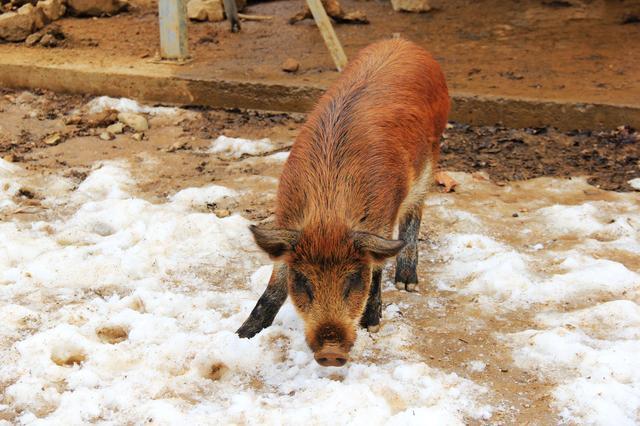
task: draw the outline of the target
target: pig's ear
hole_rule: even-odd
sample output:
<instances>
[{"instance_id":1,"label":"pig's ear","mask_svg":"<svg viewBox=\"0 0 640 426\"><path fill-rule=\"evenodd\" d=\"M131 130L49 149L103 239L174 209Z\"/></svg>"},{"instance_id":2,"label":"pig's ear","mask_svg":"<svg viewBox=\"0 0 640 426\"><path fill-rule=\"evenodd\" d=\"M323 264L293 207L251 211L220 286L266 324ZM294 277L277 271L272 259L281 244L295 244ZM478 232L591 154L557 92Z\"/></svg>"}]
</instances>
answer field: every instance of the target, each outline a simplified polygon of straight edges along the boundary
<instances>
[{"instance_id":1,"label":"pig's ear","mask_svg":"<svg viewBox=\"0 0 640 426\"><path fill-rule=\"evenodd\" d=\"M254 237L256 244L269 255L271 259L275 260L284 256L292 251L299 237L299 232L285 229L268 229L259 227L254 225L250 225L250 230Z\"/></svg>"},{"instance_id":2,"label":"pig's ear","mask_svg":"<svg viewBox=\"0 0 640 426\"><path fill-rule=\"evenodd\" d=\"M386 239L376 235L364 232L353 232L353 237L356 247L364 253L370 255L373 260L379 262L398 254L405 245L405 241L401 240L394 240Z\"/></svg>"}]
</instances>

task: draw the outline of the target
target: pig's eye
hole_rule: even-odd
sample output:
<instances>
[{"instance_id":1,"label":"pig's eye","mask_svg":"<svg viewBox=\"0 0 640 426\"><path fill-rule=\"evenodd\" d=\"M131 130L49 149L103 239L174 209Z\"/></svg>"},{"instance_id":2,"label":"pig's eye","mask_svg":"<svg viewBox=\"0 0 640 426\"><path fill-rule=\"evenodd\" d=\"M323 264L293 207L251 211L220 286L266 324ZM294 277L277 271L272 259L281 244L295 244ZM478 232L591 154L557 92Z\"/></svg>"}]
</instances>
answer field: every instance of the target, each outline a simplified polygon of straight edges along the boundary
<instances>
[{"instance_id":1,"label":"pig's eye","mask_svg":"<svg viewBox=\"0 0 640 426\"><path fill-rule=\"evenodd\" d=\"M343 296L346 299L352 291L361 291L365 287L363 282L361 273L359 271L349 275L346 280L344 289Z\"/></svg>"},{"instance_id":2,"label":"pig's eye","mask_svg":"<svg viewBox=\"0 0 640 426\"><path fill-rule=\"evenodd\" d=\"M293 286L294 292L299 293L306 293L310 301L313 300L313 292L309 282L307 278L302 274L296 271L294 273Z\"/></svg>"}]
</instances>

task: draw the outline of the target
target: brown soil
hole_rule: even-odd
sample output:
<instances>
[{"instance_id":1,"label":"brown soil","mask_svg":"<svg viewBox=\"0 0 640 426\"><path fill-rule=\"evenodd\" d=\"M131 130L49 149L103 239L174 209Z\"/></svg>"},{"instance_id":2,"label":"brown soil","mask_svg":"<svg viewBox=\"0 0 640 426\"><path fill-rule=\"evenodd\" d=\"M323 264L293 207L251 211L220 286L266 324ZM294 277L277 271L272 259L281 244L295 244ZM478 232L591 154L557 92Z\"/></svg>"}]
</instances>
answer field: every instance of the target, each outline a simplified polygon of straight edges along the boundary
<instances>
[{"instance_id":1,"label":"brown soil","mask_svg":"<svg viewBox=\"0 0 640 426\"><path fill-rule=\"evenodd\" d=\"M367 14L371 25L336 25L336 30L349 57L373 41L399 34L428 48L442 64L452 91L528 98L636 105L640 94L640 24L628 17L640 16L640 1L553 1L529 0L514 2L492 0L479 2L465 0L431 1L435 9L426 14L394 13L388 2L343 0L343 8L348 11L359 9ZM273 81L292 84L328 84L338 76L314 23L309 20L290 26L286 20L301 9L302 1L273 1L249 5L245 13L275 16L271 21L244 22L241 33L231 34L227 23L189 23L189 43L192 62L175 68L176 74L201 78L221 77ZM57 22L68 39L59 49L31 48L53 63L68 64L80 61L98 66L114 63L125 63L133 67L147 63L158 53L158 19L154 0L129 12L109 18L93 19L65 18ZM21 44L0 45L0 55L26 55L28 48ZM290 56L302 64L298 73L284 73L280 65Z\"/></svg>"},{"instance_id":2,"label":"brown soil","mask_svg":"<svg viewBox=\"0 0 640 426\"><path fill-rule=\"evenodd\" d=\"M0 156L17 161L20 166L44 175L61 173L82 182L97 160L124 159L135 165L132 169L141 196L152 201L162 201L180 189L216 182L234 189L252 188L248 194L225 205L201 206L218 214L222 210L237 212L252 220L268 220L273 212L273 196L281 165L256 156L231 160L204 153L211 140L220 134L253 138L270 137L277 145L276 150L287 150L305 117L201 109L181 112L175 116L150 117L150 129L141 141L136 141L130 131L106 142L98 137L105 125L83 124L65 124L88 99L81 97L43 93L39 95L5 91L0 95ZM550 393L554 385L529 372L514 367L509 348L499 340L499 335L536 327L532 319L536 309L494 315L480 309L471 298L436 290L429 282L429 272L446 262L425 243L447 233L450 224L435 220L423 226L420 268L422 280L419 293L385 291L384 301L402 306L401 317L413 331L412 352L431 367L471 379L490 388L490 393L481 398L497 408L490 421L496 424L557 424L558 420ZM486 171L505 188L492 185L479 174L473 175L486 186L475 192L461 187L459 193L448 195L452 203L480 216L490 202L499 219L490 223L498 239L520 246L503 219L512 220L512 212L519 206L536 202L539 198L546 203L561 202L544 190L546 182L503 183L543 175L565 176L590 175L600 186L626 190L626 180L640 175L638 164L639 140L629 128L607 133L568 134L546 129L512 129L453 125L444 141L442 165L447 170ZM14 216L27 220L43 213L37 204L44 196L36 186L22 189L17 201L21 207L35 209L16 212ZM562 203L578 203L590 199L607 199L616 195L595 189L583 192ZM53 132L62 135L62 143L48 147L42 140ZM126 336L126 330L106 330L104 338L116 341ZM467 363L478 359L486 363L485 371L469 371ZM224 366L213 366L211 376L214 380L224 373ZM612 257L630 267L638 260ZM441 307L429 307L428 300L441 301ZM372 362L380 361L374 353ZM71 358L64 363L77 362Z\"/></svg>"},{"instance_id":3,"label":"brown soil","mask_svg":"<svg viewBox=\"0 0 640 426\"><path fill-rule=\"evenodd\" d=\"M253 138L271 137L284 149L291 144L303 119L304 115L274 114L197 109L190 115L167 120L159 118L141 143L131 138L131 134L119 135L112 141L95 141L102 130L86 124L66 125L72 111L87 101L86 97L53 94L47 91L43 96L31 97L36 117L29 117L19 103L21 98L18 92L4 91L4 98L0 102L0 110L4 131L0 131L0 157L23 163L29 169L57 170L62 166L69 174L83 177L94 161L123 157L135 157L152 150L161 159L154 174L155 179L141 185L161 198L178 188L214 181L229 173L251 175L265 173L261 165L235 165L199 152L220 134ZM550 128L518 129L454 124L443 141L441 164L445 170L472 172L485 171L497 183L543 176L588 176L591 183L604 189L620 191L632 190L627 181L640 176L640 135L629 127L607 132L560 132ZM62 135L63 144L48 147L44 141L46 136L57 132ZM171 150L176 143L185 146ZM266 172L270 176L277 177L276 173Z\"/></svg>"},{"instance_id":4,"label":"brown soil","mask_svg":"<svg viewBox=\"0 0 640 426\"><path fill-rule=\"evenodd\" d=\"M627 182L631 179L640 176L640 134L633 129L622 127L613 131L601 132L560 132L551 128L519 129L499 128L488 126L469 126L456 124L453 129L447 131L448 136L443 142L441 164L443 168L468 172L486 171L495 182L521 180L544 176L570 177L575 176L588 176L591 184L608 190L623 191L633 190Z\"/></svg>"}]
</instances>

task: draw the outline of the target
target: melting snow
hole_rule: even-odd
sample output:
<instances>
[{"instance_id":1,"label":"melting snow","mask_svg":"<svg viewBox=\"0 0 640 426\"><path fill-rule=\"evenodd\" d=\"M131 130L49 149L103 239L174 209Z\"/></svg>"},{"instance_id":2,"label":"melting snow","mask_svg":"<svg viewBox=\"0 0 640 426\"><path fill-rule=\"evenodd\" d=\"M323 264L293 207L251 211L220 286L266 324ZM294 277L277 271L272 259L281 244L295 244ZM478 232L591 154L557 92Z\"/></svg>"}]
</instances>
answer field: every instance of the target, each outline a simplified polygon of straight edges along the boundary
<instances>
[{"instance_id":1,"label":"melting snow","mask_svg":"<svg viewBox=\"0 0 640 426\"><path fill-rule=\"evenodd\" d=\"M462 424L465 418L487 419L492 409L481 402L488 389L467 379L429 367L405 348L411 332L401 323L387 323L373 341L367 332L360 332L352 364L338 371L317 366L305 344L301 324L291 305L285 305L272 326L253 339L239 339L234 332L247 315L267 282L271 269L266 258L255 249L247 228L248 221L236 214L223 219L196 211L197 204L237 195L234 191L218 186L183 189L163 203L156 205L134 196L136 186L125 162L100 163L78 188L58 196L54 205L63 206L70 214L52 212L52 219L33 222L0 222L0 322L0 384L3 388L0 416L26 424L78 424L87 422L181 424L275 424L290 423L423 424L428 420L443 424ZM385 351L390 362L372 363L366 360L373 346ZM16 167L2 167L3 178L24 173ZM394 317L392 305L384 315Z\"/></svg>"},{"instance_id":2,"label":"melting snow","mask_svg":"<svg viewBox=\"0 0 640 426\"><path fill-rule=\"evenodd\" d=\"M553 379L559 384L553 393L555 404L565 421L591 424L636 425L640 411L640 325L640 305L628 300L615 300L584 309L566 313L547 313L538 315L537 319L542 329L525 331L508 336L505 340L513 346L514 360L519 367L536 371L541 377Z\"/></svg>"},{"instance_id":3,"label":"melting snow","mask_svg":"<svg viewBox=\"0 0 640 426\"><path fill-rule=\"evenodd\" d=\"M222 135L212 142L211 146L207 152L214 154L221 154L226 157L230 158L237 159L245 155L258 155L267 153L274 150L276 147L268 138L257 140L250 140L239 138L233 138ZM276 153L274 159L280 160L277 155L280 153Z\"/></svg>"},{"instance_id":4,"label":"melting snow","mask_svg":"<svg viewBox=\"0 0 640 426\"><path fill-rule=\"evenodd\" d=\"M42 179L0 159L0 214L16 209L15 197L21 186L37 182L49 212L41 221L0 220L0 390L0 417L27 424L134 423L182 424L430 424L463 424L470 419L488 420L494 409L485 403L492 390L458 375L433 368L411 349L412 329L403 321L402 303L385 306L383 328L374 336L360 331L351 363L341 369L319 368L305 344L300 321L291 305L286 303L272 326L250 340L240 339L233 333L246 317L269 278L272 266L253 244L244 218L237 214L222 219L202 211L201 205L244 194L218 185L182 190L157 205L136 196L136 184L125 162L101 162L76 189L62 177ZM431 245L441 261L430 264L430 280L438 291L437 297L415 298L437 314L445 309L448 296L468 299L489 316L516 311L535 312L532 327L496 337L511 351L516 366L533 372L552 385L553 406L566 423L636 425L640 411L640 277L636 263L623 261L640 253L640 209L635 194L610 194L606 200L569 202L571 195L590 188L581 180L556 181L527 204L529 210L515 221L509 200L514 189L507 187L489 201L474 196L458 204L479 185L467 175L455 175L461 185L458 194L432 195L427 202L426 213L445 229ZM209 151L235 158L271 152L272 142L219 137ZM484 361L470 360L462 366L475 377L488 370ZM520 183L526 189L541 191L536 183ZM266 159L283 161L286 154L275 154Z\"/></svg>"},{"instance_id":5,"label":"melting snow","mask_svg":"<svg viewBox=\"0 0 640 426\"><path fill-rule=\"evenodd\" d=\"M87 103L87 107L90 113L96 113L101 112L107 109L113 109L119 112L134 113L144 113L154 115L172 115L178 112L178 108L164 107L152 107L144 105L140 105L137 101L126 98L114 98L106 96L102 96L93 99Z\"/></svg>"}]
</instances>

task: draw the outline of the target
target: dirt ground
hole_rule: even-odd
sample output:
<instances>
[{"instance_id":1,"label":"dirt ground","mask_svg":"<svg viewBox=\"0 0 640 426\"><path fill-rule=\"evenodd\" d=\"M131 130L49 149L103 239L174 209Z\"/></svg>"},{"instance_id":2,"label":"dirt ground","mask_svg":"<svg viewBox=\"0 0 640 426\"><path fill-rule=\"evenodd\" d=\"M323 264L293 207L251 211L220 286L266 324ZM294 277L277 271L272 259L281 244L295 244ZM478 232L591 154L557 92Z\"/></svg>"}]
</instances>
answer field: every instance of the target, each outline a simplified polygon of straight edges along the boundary
<instances>
[{"instance_id":1,"label":"dirt ground","mask_svg":"<svg viewBox=\"0 0 640 426\"><path fill-rule=\"evenodd\" d=\"M208 110L187 110L175 115L150 117L150 129L139 142L128 131L107 142L98 137L108 122L94 123L85 115L81 123L76 124L77 110L88 101L87 97L4 91L0 97L0 156L18 163L27 170L45 175L62 173L80 183L98 160L122 159L141 166L133 170L141 197L158 202L181 189L215 182L237 190L252 188L250 194L222 205L202 206L218 215L225 211L237 212L254 221L268 221L273 213L273 192L281 167L258 157L245 157L234 161L207 154L205 150L218 135L252 138L270 137L276 145L274 152L287 150L303 121L303 116ZM484 192L459 192L454 201L481 215L489 202L500 217L518 216L517 206L526 204L539 197L534 187L545 182L517 184L511 181L541 176L565 176L588 175L593 183L603 188L629 190L626 180L640 176L639 158L640 148L638 134L627 128L601 133L561 133L548 129L512 129L455 125L448 130L443 143L443 167L448 171L472 171L475 180L488 183ZM494 424L553 424L558 422L550 394L554 384L540 379L535 373L513 367L509 349L495 340L499 335L533 327L535 310L513 312L498 316L487 316L469 298L453 293L436 309L415 302L416 296L441 301L441 292L425 284L420 295L393 291L385 291L385 302L405 307L400 314L420 338L411 343L413 350L434 367L472 379L493 389L488 401L499 409L491 419ZM427 248L433 236L446 233L447 222L436 221L423 227L420 271L428 271L446 261ZM20 191L18 203L22 207L13 215L23 220L32 220L46 213L39 208L39 200L46 196L33 187ZM611 193L595 189L572 200L554 200L566 204L578 203L588 200L607 200ZM469 372L467 363L478 358L487 364L483 372ZM508 229L496 224L496 235L508 242L515 238ZM61 135L61 143L49 147L43 140L54 132ZM640 267L636 260L612 257L632 268ZM475 322L479 317L484 325L480 328ZM492 184L484 177L488 175L498 186ZM380 361L374 352L370 361ZM576 309L567 303L564 309Z\"/></svg>"},{"instance_id":2,"label":"dirt ground","mask_svg":"<svg viewBox=\"0 0 640 426\"><path fill-rule=\"evenodd\" d=\"M366 13L371 23L367 25L337 24L336 29L349 57L373 41L397 34L415 41L429 49L443 66L451 89L455 92L553 100L636 105L640 94L640 19L640 1L561 1L531 0L512 2L493 0L479 2L465 0L433 1L434 10L423 14L395 13L386 1L343 0L343 9L350 11L358 9ZM250 4L244 13L274 16L270 21L244 22L242 32L230 34L227 23L189 23L190 64L175 67L175 73L184 76L262 80L293 84L328 84L337 76L315 24L309 20L291 26L286 21L302 7L302 1L273 1ZM155 2L140 3L129 12L108 18L92 19L65 18L57 22L67 38L60 48L48 49L36 46L44 60L61 65L80 61L97 65L124 62L132 65L148 63L158 52L158 21ZM21 44L0 45L0 55L24 55L28 48ZM291 75L281 70L281 63L290 56L301 63L301 70Z\"/></svg>"},{"instance_id":3,"label":"dirt ground","mask_svg":"<svg viewBox=\"0 0 640 426\"><path fill-rule=\"evenodd\" d=\"M234 169L232 165L201 152L219 134L255 138L270 137L284 150L289 147L305 118L301 115L195 109L190 116L179 115L173 118L152 118L152 127L141 143L131 138L131 134L117 135L114 141L103 141L97 137L108 123L64 124L73 121L74 111L87 101L89 97L62 95L45 92L40 96L4 90L0 102L0 157L24 164L25 168L50 172L58 171L61 167L81 177L95 161L120 157L133 158L152 151L159 159L153 181L148 183L149 191L159 197L188 186L197 186L220 179ZM515 129L486 126L470 126L453 123L447 131L442 143L441 166L447 170L470 172L486 172L491 179L499 184L543 176L587 176L591 184L608 190L623 191L633 190L627 182L640 176L640 133L626 126L611 131L589 132L560 132L551 128ZM64 143L49 147L43 139L58 132ZM273 206L253 206L254 219L260 219ZM21 106L24 102L37 104L37 111L25 116ZM233 172L249 176L266 171L245 167ZM279 176L269 171L272 177Z\"/></svg>"}]
</instances>

